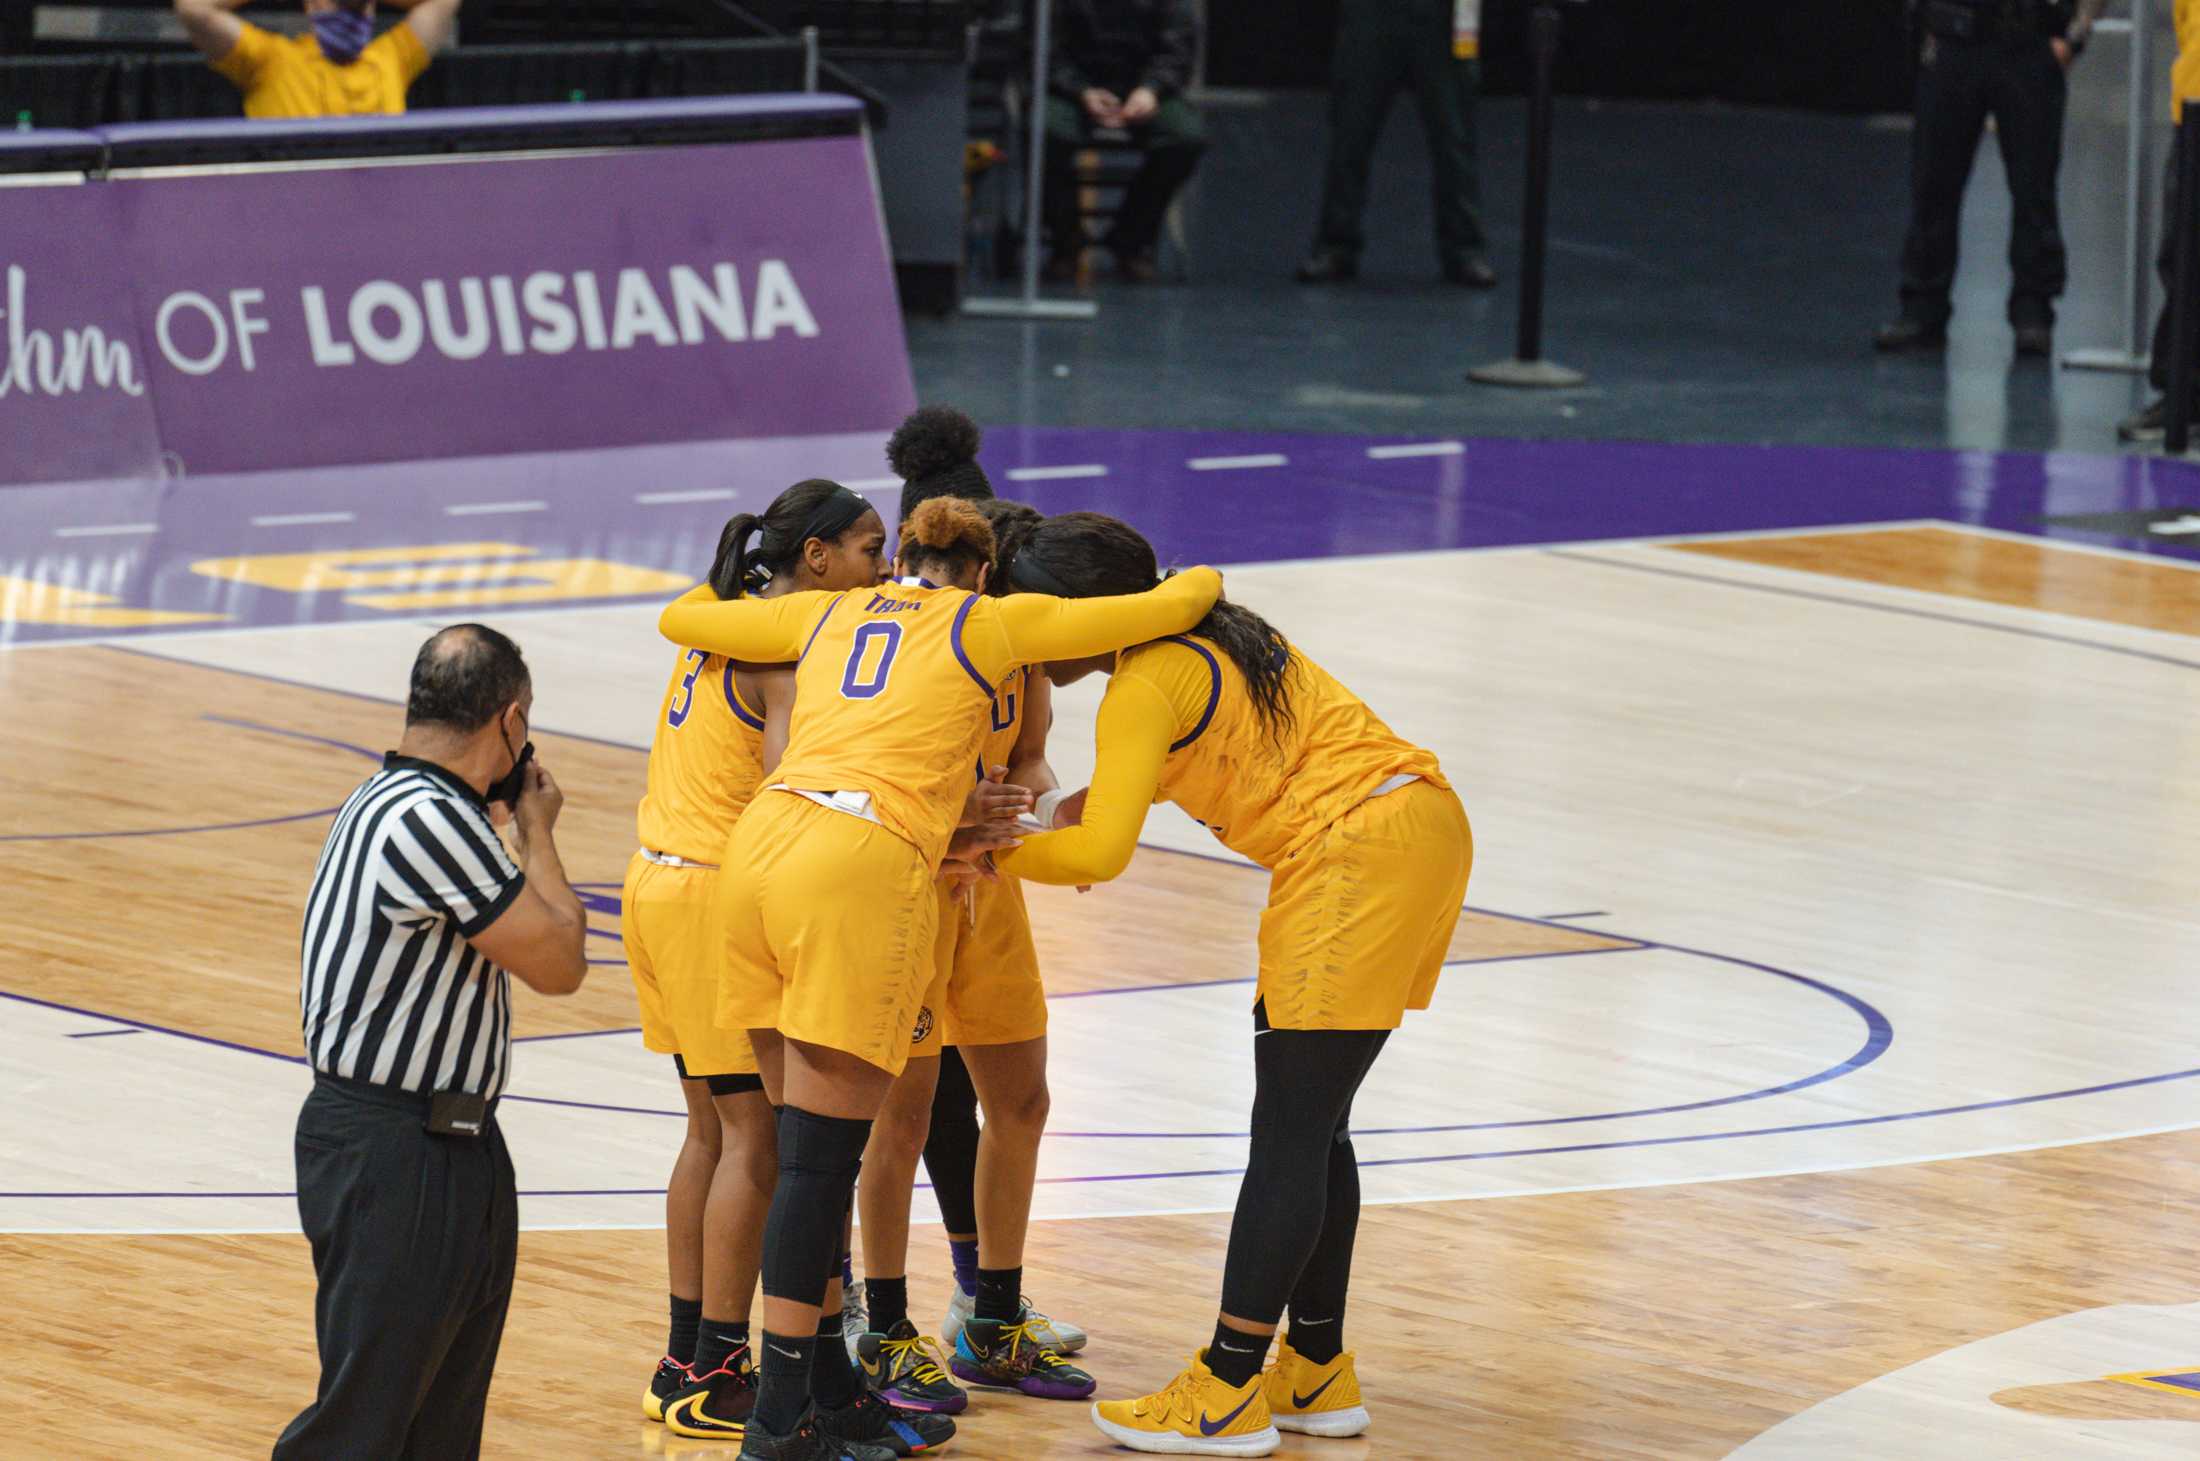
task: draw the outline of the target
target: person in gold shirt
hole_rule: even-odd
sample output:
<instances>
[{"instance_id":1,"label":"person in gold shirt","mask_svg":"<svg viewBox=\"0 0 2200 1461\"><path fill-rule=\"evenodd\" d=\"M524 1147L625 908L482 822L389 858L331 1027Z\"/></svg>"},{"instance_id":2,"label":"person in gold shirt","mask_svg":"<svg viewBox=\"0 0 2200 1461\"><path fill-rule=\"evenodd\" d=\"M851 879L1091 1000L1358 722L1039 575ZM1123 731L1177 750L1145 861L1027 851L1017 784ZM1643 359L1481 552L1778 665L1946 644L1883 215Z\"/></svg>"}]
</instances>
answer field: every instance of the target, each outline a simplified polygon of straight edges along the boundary
<instances>
[{"instance_id":1,"label":"person in gold shirt","mask_svg":"<svg viewBox=\"0 0 2200 1461\"><path fill-rule=\"evenodd\" d=\"M713 901L723 954L717 1023L749 1031L767 1092L779 1105L780 1173L765 1231L761 1378L741 1455L783 1461L877 1454L871 1443L888 1439L905 1452L945 1440L955 1429L946 1416L893 1411L856 1377L841 1339L836 1258L872 1119L909 1056L918 1009L934 974L940 864L952 853L983 849L955 841L996 693L1021 665L1103 654L1192 627L1221 595L1221 575L1205 568L1121 597L1072 602L1037 594L983 597L995 546L991 527L970 503L943 497L920 505L904 528L900 579L874 590L720 601L707 585L690 592L661 615L660 632L676 644L759 664L795 661L797 691L786 752L773 781L741 817L724 852ZM1014 1324L995 1337L1011 1348L1029 1344L1028 1326Z\"/></svg>"},{"instance_id":2,"label":"person in gold shirt","mask_svg":"<svg viewBox=\"0 0 2200 1461\"><path fill-rule=\"evenodd\" d=\"M645 1415L686 1436L736 1437L755 1389L747 1322L760 1260L763 1221L776 1175L773 1119L746 1035L714 1023L719 961L710 941L709 909L721 854L739 816L760 790L783 737L793 698L791 669L745 665L689 648L675 659L656 719L638 825L640 847L631 860L622 895L622 940L636 988L644 1048L673 1057L687 1114L687 1133L667 1187L666 1222L672 1334L642 1401ZM709 582L720 597L861 588L882 582L887 568L883 520L865 500L839 483L813 478L783 491L762 514L737 514L724 527Z\"/></svg>"},{"instance_id":3,"label":"person in gold shirt","mask_svg":"<svg viewBox=\"0 0 2200 1461\"><path fill-rule=\"evenodd\" d=\"M1356 697L1250 609L1220 601L1195 628L1121 653L1047 664L1048 678L1066 685L1097 671L1112 676L1097 719L1097 764L1090 788L1065 799L1040 798L1038 821L1053 828L993 857L1001 873L1048 884L1081 885L1108 881L1126 869L1151 804L1173 800L1230 848L1272 872L1260 928L1251 1146L1225 1261L1221 1310L1211 1342L1176 1380L1154 1395L1095 1405L1095 1424L1116 1443L1143 1451L1252 1456L1275 1450L1278 1427L1318 1436L1355 1436L1370 1423L1341 1331L1360 1202L1349 1120L1353 1097L1406 1010L1428 1007L1461 912L1473 857L1468 817L1432 753L1399 737ZM1125 523L1093 513L1071 513L1042 523L1002 567L1013 588L1070 597L1134 593L1158 581L1153 548ZM1274 1366L1262 1372L1267 1349L1286 1307L1291 1330Z\"/></svg>"},{"instance_id":4,"label":"person in gold shirt","mask_svg":"<svg viewBox=\"0 0 2200 1461\"><path fill-rule=\"evenodd\" d=\"M250 0L174 0L174 8L191 42L219 73L243 91L245 115L263 119L404 113L407 90L451 36L461 0L387 0L392 8L407 10L406 19L377 38L372 34L377 0L303 0L311 31L301 36L280 35L240 19L236 13Z\"/></svg>"}]
</instances>

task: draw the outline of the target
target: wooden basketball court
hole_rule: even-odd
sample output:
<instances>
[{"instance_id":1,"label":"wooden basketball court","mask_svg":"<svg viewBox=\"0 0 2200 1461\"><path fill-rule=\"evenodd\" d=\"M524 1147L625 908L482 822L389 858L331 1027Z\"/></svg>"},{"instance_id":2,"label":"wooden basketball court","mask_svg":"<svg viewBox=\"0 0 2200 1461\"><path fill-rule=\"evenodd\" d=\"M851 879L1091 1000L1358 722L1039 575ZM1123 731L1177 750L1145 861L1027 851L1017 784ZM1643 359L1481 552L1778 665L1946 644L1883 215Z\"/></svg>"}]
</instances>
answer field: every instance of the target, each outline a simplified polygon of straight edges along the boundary
<instances>
[{"instance_id":1,"label":"wooden basketball court","mask_svg":"<svg viewBox=\"0 0 2200 1461\"><path fill-rule=\"evenodd\" d=\"M1266 612L1404 732L1436 748L1475 816L1479 863L1437 1006L1394 1040L1355 1113L1368 1196L1348 1327L1376 1428L1355 1442L1288 1437L1282 1454L1331 1457L2186 1456L2200 1446L2200 1263L2189 1240L2200 1171L2194 1039L2200 869L2200 573L2185 565L1928 522L1836 530L1279 563L1230 569L1230 594ZM725 1455L642 1420L637 1399L663 1341L662 1183L680 1139L671 1071L641 1050L615 929L650 723L670 654L630 580L605 604L486 608L461 584L359 621L250 629L84 620L91 637L0 651L0 870L12 905L0 931L1 1455L231 1456L261 1452L312 1390L311 1272L293 1208L288 1134L299 1094L296 925L328 815L398 734L405 664L432 624L483 616L519 638L537 678L537 745L570 793L559 840L592 905L590 984L564 1002L518 994L521 1047L506 1121L523 1194L520 1275L488 1419L491 1456ZM1052 1001L1054 1111L1026 1274L1035 1301L1086 1326L1103 1397L1164 1383L1210 1326L1250 1097L1249 982L1263 880L1163 808L1126 880L1092 894L1031 890ZM1113 1455L1078 1405L975 1396L954 1454L1011 1459ZM944 1309L949 1270L928 1194L919 1192L910 1285L919 1322ZM1068 785L1088 771L1095 686L1062 694L1053 755ZM16 596L10 616L128 611Z\"/></svg>"}]
</instances>

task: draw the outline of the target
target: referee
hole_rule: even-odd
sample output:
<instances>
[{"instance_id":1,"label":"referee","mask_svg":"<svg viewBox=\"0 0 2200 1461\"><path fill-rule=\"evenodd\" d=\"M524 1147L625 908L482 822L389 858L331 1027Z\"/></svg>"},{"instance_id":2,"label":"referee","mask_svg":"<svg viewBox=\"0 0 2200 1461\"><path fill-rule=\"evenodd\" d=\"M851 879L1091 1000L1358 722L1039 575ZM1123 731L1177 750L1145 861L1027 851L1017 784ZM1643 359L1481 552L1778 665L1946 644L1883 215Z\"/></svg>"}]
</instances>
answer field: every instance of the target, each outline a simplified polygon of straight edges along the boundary
<instances>
[{"instance_id":1,"label":"referee","mask_svg":"<svg viewBox=\"0 0 2200 1461\"><path fill-rule=\"evenodd\" d=\"M402 741L338 812L315 873L303 929L301 1003L305 1050L316 1075L294 1136L299 1207L318 1278L315 1318L321 1371L316 1397L276 1441L274 1458L444 1461L478 1455L483 1415L513 1279L517 1232L514 1173L493 1112L510 1074L510 970L542 994L572 993L585 976L583 909L568 883L551 834L564 797L527 742L532 682L516 644L493 629L466 623L441 630L423 645L413 666ZM494 829L508 822L518 865Z\"/></svg>"}]
</instances>

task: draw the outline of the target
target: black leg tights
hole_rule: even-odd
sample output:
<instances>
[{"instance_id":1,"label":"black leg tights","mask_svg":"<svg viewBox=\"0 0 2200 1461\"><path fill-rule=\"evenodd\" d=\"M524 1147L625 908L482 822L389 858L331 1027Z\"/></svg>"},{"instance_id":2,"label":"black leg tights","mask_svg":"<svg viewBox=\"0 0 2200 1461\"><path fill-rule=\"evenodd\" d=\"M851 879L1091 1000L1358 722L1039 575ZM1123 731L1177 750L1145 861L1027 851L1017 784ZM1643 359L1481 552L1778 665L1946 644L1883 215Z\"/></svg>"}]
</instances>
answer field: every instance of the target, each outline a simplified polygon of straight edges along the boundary
<instances>
[{"instance_id":1,"label":"black leg tights","mask_svg":"<svg viewBox=\"0 0 2200 1461\"><path fill-rule=\"evenodd\" d=\"M1256 1089L1249 1160L1235 1212L1225 1269L1221 1308L1229 1316L1265 1326L1277 1323L1289 1303L1296 1334L1310 1320L1317 1321L1307 1338L1324 1347L1337 1343L1359 1211L1359 1185L1348 1119L1354 1097L1390 1032L1266 1030L1255 1036Z\"/></svg>"},{"instance_id":2,"label":"black leg tights","mask_svg":"<svg viewBox=\"0 0 2200 1461\"><path fill-rule=\"evenodd\" d=\"M955 1047L948 1046L942 1052L930 1128L923 1155L946 1231L951 1235L969 1235L977 1232L974 1196L975 1172L980 1133L977 1098L966 1066Z\"/></svg>"}]
</instances>

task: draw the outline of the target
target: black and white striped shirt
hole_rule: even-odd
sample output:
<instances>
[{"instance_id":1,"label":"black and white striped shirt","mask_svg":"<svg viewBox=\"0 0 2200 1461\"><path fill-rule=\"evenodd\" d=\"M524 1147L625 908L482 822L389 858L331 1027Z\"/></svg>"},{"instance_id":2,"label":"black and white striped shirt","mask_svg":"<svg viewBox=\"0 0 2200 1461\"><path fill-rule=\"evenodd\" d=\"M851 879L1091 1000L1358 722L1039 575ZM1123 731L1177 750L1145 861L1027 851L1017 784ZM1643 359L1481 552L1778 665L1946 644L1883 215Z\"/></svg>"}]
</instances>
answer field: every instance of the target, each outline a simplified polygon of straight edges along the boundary
<instances>
[{"instance_id":1,"label":"black and white striped shirt","mask_svg":"<svg viewBox=\"0 0 2200 1461\"><path fill-rule=\"evenodd\" d=\"M510 977L475 951L466 939L489 927L519 893L525 881L492 826L483 799L449 771L427 762L389 753L383 769L360 786L340 809L324 847L308 901L302 938L301 1008L306 1056L317 1071L418 1092L460 1091L494 1097L505 1087L510 1065Z\"/></svg>"}]
</instances>

